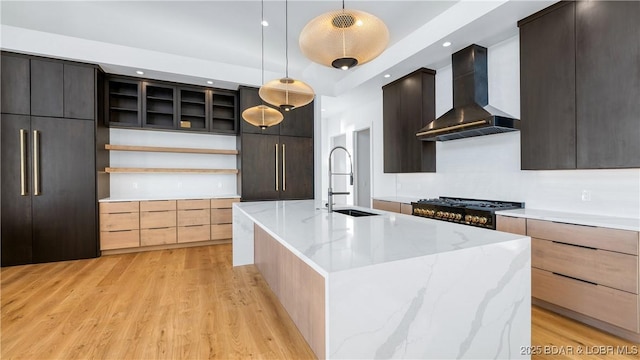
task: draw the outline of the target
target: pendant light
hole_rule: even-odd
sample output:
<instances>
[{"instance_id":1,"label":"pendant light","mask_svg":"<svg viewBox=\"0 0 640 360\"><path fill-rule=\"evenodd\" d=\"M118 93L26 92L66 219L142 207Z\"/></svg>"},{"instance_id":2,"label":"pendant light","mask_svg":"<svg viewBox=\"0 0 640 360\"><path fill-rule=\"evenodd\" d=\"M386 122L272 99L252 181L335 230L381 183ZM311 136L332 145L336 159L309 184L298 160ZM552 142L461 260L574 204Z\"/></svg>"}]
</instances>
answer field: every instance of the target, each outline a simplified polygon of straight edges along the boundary
<instances>
[{"instance_id":1,"label":"pendant light","mask_svg":"<svg viewBox=\"0 0 640 360\"><path fill-rule=\"evenodd\" d=\"M315 95L313 89L308 85L302 81L294 79L289 77L288 69L289 65L288 58L288 1L285 0L285 38L286 72L284 78L272 80L262 86L259 91L260 97L266 102L278 107L285 111L289 111L294 108L306 105L313 101Z\"/></svg>"},{"instance_id":2,"label":"pendant light","mask_svg":"<svg viewBox=\"0 0 640 360\"><path fill-rule=\"evenodd\" d=\"M366 12L352 9L346 9L342 0L342 9L325 13L311 20L302 30L299 39L299 45L303 54L312 61L327 66L347 70L355 66L366 63L376 58L386 49L389 39L389 32L384 22L375 16Z\"/></svg>"},{"instance_id":3,"label":"pendant light","mask_svg":"<svg viewBox=\"0 0 640 360\"><path fill-rule=\"evenodd\" d=\"M263 104L246 109L242 112L242 116L245 121L264 130L268 127L276 125L283 121L284 117L281 112L273 108ZM264 84L264 29L265 25L264 14L264 0L262 0L261 5L262 5L261 22L261 49L262 61L261 63L262 79L261 83Z\"/></svg>"}]
</instances>

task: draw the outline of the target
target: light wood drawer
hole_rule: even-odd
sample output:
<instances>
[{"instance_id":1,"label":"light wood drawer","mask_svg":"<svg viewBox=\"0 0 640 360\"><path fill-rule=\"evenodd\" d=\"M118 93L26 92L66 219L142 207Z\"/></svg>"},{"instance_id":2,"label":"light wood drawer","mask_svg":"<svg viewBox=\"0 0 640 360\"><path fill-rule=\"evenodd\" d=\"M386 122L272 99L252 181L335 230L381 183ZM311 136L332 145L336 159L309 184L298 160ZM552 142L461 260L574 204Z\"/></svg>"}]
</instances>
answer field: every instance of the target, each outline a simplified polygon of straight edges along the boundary
<instances>
[{"instance_id":1,"label":"light wood drawer","mask_svg":"<svg viewBox=\"0 0 640 360\"><path fill-rule=\"evenodd\" d=\"M194 226L178 227L178 243L194 242L201 241L206 241L210 240L210 225L196 225Z\"/></svg>"},{"instance_id":2,"label":"light wood drawer","mask_svg":"<svg viewBox=\"0 0 640 360\"><path fill-rule=\"evenodd\" d=\"M396 202L380 200L373 199L373 208L376 209L393 212L400 213L401 211L401 207L399 202Z\"/></svg>"},{"instance_id":3,"label":"light wood drawer","mask_svg":"<svg viewBox=\"0 0 640 360\"><path fill-rule=\"evenodd\" d=\"M210 200L208 199L197 199L193 200L178 200L178 202L177 206L178 210L189 209L207 209L209 208Z\"/></svg>"},{"instance_id":4,"label":"light wood drawer","mask_svg":"<svg viewBox=\"0 0 640 360\"><path fill-rule=\"evenodd\" d=\"M113 213L134 212L139 212L139 202L134 201L132 202L100 202L99 205L100 213Z\"/></svg>"},{"instance_id":5,"label":"light wood drawer","mask_svg":"<svg viewBox=\"0 0 640 360\"><path fill-rule=\"evenodd\" d=\"M534 268L532 268L532 296L548 302L583 314L631 331L638 332L639 328L638 309L638 295L633 294L603 286L591 284L554 274L550 272Z\"/></svg>"},{"instance_id":6,"label":"light wood drawer","mask_svg":"<svg viewBox=\"0 0 640 360\"><path fill-rule=\"evenodd\" d=\"M109 231L128 230L132 230L139 229L139 212L134 212L132 213L106 213L100 215L100 231Z\"/></svg>"},{"instance_id":7,"label":"light wood drawer","mask_svg":"<svg viewBox=\"0 0 640 360\"><path fill-rule=\"evenodd\" d=\"M211 225L211 235L210 235L212 240L224 239L228 239L232 238L232 224L219 224L217 225Z\"/></svg>"},{"instance_id":8,"label":"light wood drawer","mask_svg":"<svg viewBox=\"0 0 640 360\"><path fill-rule=\"evenodd\" d=\"M100 232L100 250L106 250L137 247L141 246L140 245L140 230L126 230L122 231L116 231Z\"/></svg>"},{"instance_id":9,"label":"light wood drawer","mask_svg":"<svg viewBox=\"0 0 640 360\"><path fill-rule=\"evenodd\" d=\"M638 260L637 256L603 250L599 250L552 242L533 238L532 243L532 266L538 268L584 280L621 290L638 294Z\"/></svg>"},{"instance_id":10,"label":"light wood drawer","mask_svg":"<svg viewBox=\"0 0 640 360\"><path fill-rule=\"evenodd\" d=\"M155 211L151 212L140 212L140 228L143 229L159 228L170 227L176 227L176 211Z\"/></svg>"},{"instance_id":11,"label":"light wood drawer","mask_svg":"<svg viewBox=\"0 0 640 360\"><path fill-rule=\"evenodd\" d=\"M548 240L556 241L601 249L625 253L634 255L638 255L638 232L623 230L559 223L546 221L527 219L527 234L532 237Z\"/></svg>"},{"instance_id":12,"label":"light wood drawer","mask_svg":"<svg viewBox=\"0 0 640 360\"><path fill-rule=\"evenodd\" d=\"M412 215L412 205L408 204L401 203L401 213L404 214Z\"/></svg>"},{"instance_id":13,"label":"light wood drawer","mask_svg":"<svg viewBox=\"0 0 640 360\"><path fill-rule=\"evenodd\" d=\"M167 228L145 229L140 229L140 242L141 246L147 246L169 244L176 243L177 239L176 232L176 227L169 227Z\"/></svg>"},{"instance_id":14,"label":"light wood drawer","mask_svg":"<svg viewBox=\"0 0 640 360\"><path fill-rule=\"evenodd\" d=\"M203 225L210 225L210 208L205 209L183 210L178 210L178 226Z\"/></svg>"},{"instance_id":15,"label":"light wood drawer","mask_svg":"<svg viewBox=\"0 0 640 360\"><path fill-rule=\"evenodd\" d=\"M239 202L239 198L225 198L221 199L211 199L210 202L210 207L213 208L231 208L233 203L238 202Z\"/></svg>"},{"instance_id":16,"label":"light wood drawer","mask_svg":"<svg viewBox=\"0 0 640 360\"><path fill-rule=\"evenodd\" d=\"M230 209L211 209L211 224L228 224L232 223L232 210Z\"/></svg>"},{"instance_id":17,"label":"light wood drawer","mask_svg":"<svg viewBox=\"0 0 640 360\"><path fill-rule=\"evenodd\" d=\"M526 235L527 228L526 225L527 220L524 218L520 218L497 215L496 218L496 230L515 234Z\"/></svg>"},{"instance_id":18,"label":"light wood drawer","mask_svg":"<svg viewBox=\"0 0 640 360\"><path fill-rule=\"evenodd\" d=\"M158 200L156 201L144 201L140 202L140 211L157 211L176 210L176 200Z\"/></svg>"}]
</instances>

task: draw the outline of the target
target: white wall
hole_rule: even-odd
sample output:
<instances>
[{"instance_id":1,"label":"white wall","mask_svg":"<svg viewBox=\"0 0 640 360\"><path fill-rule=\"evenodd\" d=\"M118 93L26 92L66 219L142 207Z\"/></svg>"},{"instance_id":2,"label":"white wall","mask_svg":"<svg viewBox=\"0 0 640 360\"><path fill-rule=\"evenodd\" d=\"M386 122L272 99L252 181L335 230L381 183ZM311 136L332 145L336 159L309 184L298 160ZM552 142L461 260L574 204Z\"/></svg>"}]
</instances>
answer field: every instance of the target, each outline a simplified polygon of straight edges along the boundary
<instances>
[{"instance_id":1,"label":"white wall","mask_svg":"<svg viewBox=\"0 0 640 360\"><path fill-rule=\"evenodd\" d=\"M339 99L350 103L339 115L323 120L323 144L328 148L328 138L339 133L347 133L347 139L351 139L353 130L370 126L372 130L373 164L373 196L405 196L419 198L450 196L500 200L524 201L529 208L630 217L640 217L640 169L603 170L541 171L520 171L520 141L518 132L493 135L437 143L437 172L416 174L383 174L382 103L382 89L358 90ZM489 98L492 105L514 116L519 118L519 45L517 36L489 48ZM436 82L436 112L438 116L452 107L451 66L437 69ZM585 190L590 196L590 201L582 201ZM352 149L352 145L348 141L347 148Z\"/></svg>"},{"instance_id":2,"label":"white wall","mask_svg":"<svg viewBox=\"0 0 640 360\"><path fill-rule=\"evenodd\" d=\"M184 197L205 197L231 195L238 195L237 182L237 174L199 174L177 173L116 173L110 175L110 189L112 198ZM222 155L146 152L110 151L110 167L170 168L237 169L237 157L233 155ZM121 129L110 128L110 144L168 147L222 149L236 149L236 137L220 135Z\"/></svg>"}]
</instances>

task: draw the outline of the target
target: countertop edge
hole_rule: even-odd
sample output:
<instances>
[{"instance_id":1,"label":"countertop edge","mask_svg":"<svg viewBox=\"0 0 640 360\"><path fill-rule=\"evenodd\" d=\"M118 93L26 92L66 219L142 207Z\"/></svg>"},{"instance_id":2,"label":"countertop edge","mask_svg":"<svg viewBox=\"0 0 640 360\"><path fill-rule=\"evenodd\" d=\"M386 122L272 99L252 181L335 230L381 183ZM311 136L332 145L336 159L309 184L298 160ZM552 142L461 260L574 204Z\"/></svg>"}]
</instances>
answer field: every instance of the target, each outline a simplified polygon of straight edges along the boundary
<instances>
[{"instance_id":1,"label":"countertop edge","mask_svg":"<svg viewBox=\"0 0 640 360\"><path fill-rule=\"evenodd\" d=\"M550 221L572 224L599 227L640 232L640 219L630 218L615 217L600 215L565 212L537 209L530 209L526 208L524 209L504 210L495 212L496 215Z\"/></svg>"},{"instance_id":2,"label":"countertop edge","mask_svg":"<svg viewBox=\"0 0 640 360\"><path fill-rule=\"evenodd\" d=\"M120 197L114 198L110 197L97 200L100 202L117 202L140 201L149 201L172 200L189 200L212 199L219 199L232 198L237 199L241 197L240 195L232 194L225 195L205 195L183 196L161 196L139 197Z\"/></svg>"}]
</instances>

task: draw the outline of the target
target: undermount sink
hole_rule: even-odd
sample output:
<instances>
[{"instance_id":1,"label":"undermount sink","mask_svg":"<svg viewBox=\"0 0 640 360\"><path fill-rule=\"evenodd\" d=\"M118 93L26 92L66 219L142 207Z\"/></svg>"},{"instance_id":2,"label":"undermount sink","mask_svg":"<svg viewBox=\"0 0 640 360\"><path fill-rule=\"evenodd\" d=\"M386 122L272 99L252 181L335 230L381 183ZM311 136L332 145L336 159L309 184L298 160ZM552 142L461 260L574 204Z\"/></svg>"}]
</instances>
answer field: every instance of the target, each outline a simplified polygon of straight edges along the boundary
<instances>
[{"instance_id":1,"label":"undermount sink","mask_svg":"<svg viewBox=\"0 0 640 360\"><path fill-rule=\"evenodd\" d=\"M355 217L372 216L380 215L379 214L367 212L361 210L353 209L339 209L335 210L332 210L335 212Z\"/></svg>"}]
</instances>

